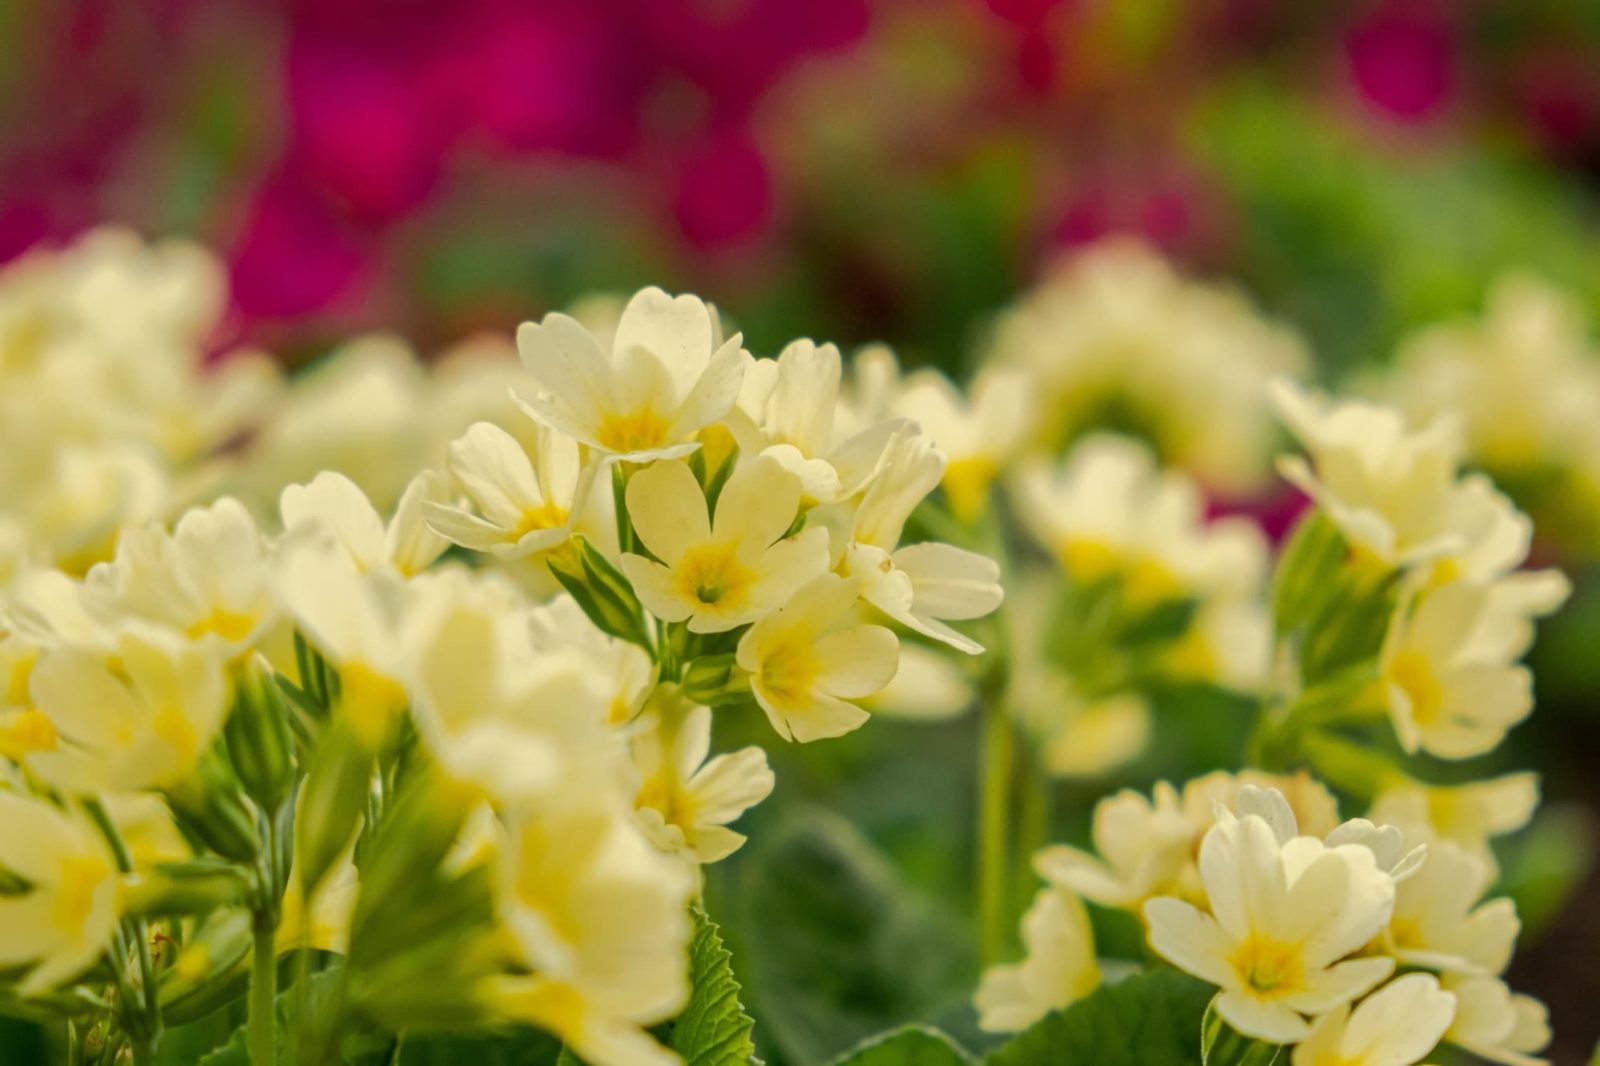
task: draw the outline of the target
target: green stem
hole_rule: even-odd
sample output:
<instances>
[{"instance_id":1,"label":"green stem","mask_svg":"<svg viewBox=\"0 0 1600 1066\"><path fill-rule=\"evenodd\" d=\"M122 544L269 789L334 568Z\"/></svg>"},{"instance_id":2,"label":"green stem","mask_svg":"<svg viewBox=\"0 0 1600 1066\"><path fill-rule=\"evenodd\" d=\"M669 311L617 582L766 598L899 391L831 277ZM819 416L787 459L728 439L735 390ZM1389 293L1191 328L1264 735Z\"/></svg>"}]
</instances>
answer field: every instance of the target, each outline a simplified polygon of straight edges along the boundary
<instances>
[{"instance_id":1,"label":"green stem","mask_svg":"<svg viewBox=\"0 0 1600 1066\"><path fill-rule=\"evenodd\" d=\"M1049 840L1051 781L1035 752L1024 745L1017 758L1018 809L1015 854L1015 898L1011 902L1011 914L1021 914L1029 902L1036 879L1032 870L1032 858Z\"/></svg>"},{"instance_id":2,"label":"green stem","mask_svg":"<svg viewBox=\"0 0 1600 1066\"><path fill-rule=\"evenodd\" d=\"M1003 702L998 693L986 694L979 711L983 723L980 747L978 845L978 905L980 962L987 966L999 961L1008 938L1006 923L1008 911L1008 845L1007 836L1014 750L1013 729Z\"/></svg>"},{"instance_id":3,"label":"green stem","mask_svg":"<svg viewBox=\"0 0 1600 1066\"><path fill-rule=\"evenodd\" d=\"M626 490L629 473L624 468L624 464L619 462L612 465L612 482L617 536L619 550L625 553L634 551L633 531L626 503Z\"/></svg>"},{"instance_id":4,"label":"green stem","mask_svg":"<svg viewBox=\"0 0 1600 1066\"><path fill-rule=\"evenodd\" d=\"M277 974L275 945L276 931L269 915L258 913L254 931L252 974L248 1003L248 1041L250 1066L274 1066L275 1022L274 1018Z\"/></svg>"}]
</instances>

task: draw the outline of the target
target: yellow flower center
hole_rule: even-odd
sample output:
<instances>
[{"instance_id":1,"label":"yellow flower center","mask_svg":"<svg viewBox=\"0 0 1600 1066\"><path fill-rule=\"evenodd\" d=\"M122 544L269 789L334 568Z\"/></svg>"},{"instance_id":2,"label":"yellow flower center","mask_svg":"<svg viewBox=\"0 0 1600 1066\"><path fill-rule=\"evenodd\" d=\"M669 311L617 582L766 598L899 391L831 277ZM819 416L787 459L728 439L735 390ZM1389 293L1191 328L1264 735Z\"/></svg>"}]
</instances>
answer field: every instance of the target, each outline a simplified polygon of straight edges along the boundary
<instances>
[{"instance_id":1,"label":"yellow flower center","mask_svg":"<svg viewBox=\"0 0 1600 1066\"><path fill-rule=\"evenodd\" d=\"M566 522L569 514L568 510L551 501L546 501L538 506L524 511L518 523L512 531L512 537L515 541L532 532L556 528Z\"/></svg>"},{"instance_id":2,"label":"yellow flower center","mask_svg":"<svg viewBox=\"0 0 1600 1066\"><path fill-rule=\"evenodd\" d=\"M29 687L32 669L38 656L30 654L20 656L12 662L6 676L3 690L0 694L0 702L14 706L26 705L29 701Z\"/></svg>"},{"instance_id":3,"label":"yellow flower center","mask_svg":"<svg viewBox=\"0 0 1600 1066\"><path fill-rule=\"evenodd\" d=\"M1240 944L1229 961L1244 988L1264 997L1287 995L1303 989L1305 975L1300 944L1279 942L1253 935Z\"/></svg>"},{"instance_id":4,"label":"yellow flower center","mask_svg":"<svg viewBox=\"0 0 1600 1066\"><path fill-rule=\"evenodd\" d=\"M740 562L732 544L713 544L694 547L685 553L676 570L681 594L703 607L714 607L721 611L735 612L741 609L747 600L750 588L756 576L755 572Z\"/></svg>"},{"instance_id":5,"label":"yellow flower center","mask_svg":"<svg viewBox=\"0 0 1600 1066\"><path fill-rule=\"evenodd\" d=\"M988 491L997 473L997 467L993 460L984 456L974 456L953 460L947 465L943 478L942 485L952 511L957 518L964 522L971 522L980 514L988 498Z\"/></svg>"},{"instance_id":6,"label":"yellow flower center","mask_svg":"<svg viewBox=\"0 0 1600 1066\"><path fill-rule=\"evenodd\" d=\"M1410 703L1412 720L1419 726L1427 726L1436 721L1443 703L1443 690L1426 655L1416 650L1403 650L1394 657L1387 669L1387 680L1405 693Z\"/></svg>"},{"instance_id":7,"label":"yellow flower center","mask_svg":"<svg viewBox=\"0 0 1600 1066\"><path fill-rule=\"evenodd\" d=\"M404 689L394 680L357 661L340 665L340 708L354 726L359 737L370 747L376 747L381 743L391 724L408 702Z\"/></svg>"},{"instance_id":8,"label":"yellow flower center","mask_svg":"<svg viewBox=\"0 0 1600 1066\"><path fill-rule=\"evenodd\" d=\"M83 935L98 890L110 875L110 869L104 861L90 856L70 856L63 860L58 881L53 887L51 918L56 927L77 936Z\"/></svg>"},{"instance_id":9,"label":"yellow flower center","mask_svg":"<svg viewBox=\"0 0 1600 1066\"><path fill-rule=\"evenodd\" d=\"M36 708L25 708L0 719L0 754L14 762L21 762L24 757L35 752L53 750L57 745L57 733L50 719Z\"/></svg>"},{"instance_id":10,"label":"yellow flower center","mask_svg":"<svg viewBox=\"0 0 1600 1066\"><path fill-rule=\"evenodd\" d=\"M803 706L809 703L820 671L820 665L811 643L798 635L787 639L771 650L762 660L758 674L759 683L772 703L785 707Z\"/></svg>"},{"instance_id":11,"label":"yellow flower center","mask_svg":"<svg viewBox=\"0 0 1600 1066\"><path fill-rule=\"evenodd\" d=\"M694 797L681 788L668 772L654 774L644 782L636 798L636 806L652 808L660 812L666 823L686 829L692 824L694 812Z\"/></svg>"},{"instance_id":12,"label":"yellow flower center","mask_svg":"<svg viewBox=\"0 0 1600 1066\"><path fill-rule=\"evenodd\" d=\"M1098 538L1076 537L1067 539L1060 547L1058 553L1063 566L1070 577L1082 584L1091 584L1108 578L1116 574L1120 567L1120 554L1111 544Z\"/></svg>"},{"instance_id":13,"label":"yellow flower center","mask_svg":"<svg viewBox=\"0 0 1600 1066\"><path fill-rule=\"evenodd\" d=\"M641 409L623 414L607 414L599 425L596 438L603 447L612 452L623 453L652 449L666 445L670 423L646 406Z\"/></svg>"},{"instance_id":14,"label":"yellow flower center","mask_svg":"<svg viewBox=\"0 0 1600 1066\"><path fill-rule=\"evenodd\" d=\"M186 635L193 640L208 635L215 635L231 643L243 641L255 627L256 619L248 614L230 611L221 607L215 607L209 615L191 624L186 630Z\"/></svg>"},{"instance_id":15,"label":"yellow flower center","mask_svg":"<svg viewBox=\"0 0 1600 1066\"><path fill-rule=\"evenodd\" d=\"M155 734L170 745L176 754L179 767L186 768L195 760L199 751L199 737L192 723L179 707L163 707L153 716L152 729Z\"/></svg>"}]
</instances>

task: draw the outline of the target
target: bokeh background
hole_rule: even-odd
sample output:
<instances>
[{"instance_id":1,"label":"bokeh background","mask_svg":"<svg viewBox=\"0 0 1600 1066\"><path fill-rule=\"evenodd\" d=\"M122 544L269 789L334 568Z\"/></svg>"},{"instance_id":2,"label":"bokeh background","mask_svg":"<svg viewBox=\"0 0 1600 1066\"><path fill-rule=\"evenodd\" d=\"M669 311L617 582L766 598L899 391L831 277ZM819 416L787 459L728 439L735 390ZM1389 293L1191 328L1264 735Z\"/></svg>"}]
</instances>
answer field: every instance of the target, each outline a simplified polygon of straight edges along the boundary
<instances>
[{"instance_id":1,"label":"bokeh background","mask_svg":"<svg viewBox=\"0 0 1600 1066\"><path fill-rule=\"evenodd\" d=\"M395 329L429 352L484 329L504 329L591 291L624 291L648 281L714 298L762 355L802 333L850 345L884 339L909 362L961 372L984 320L1065 251L1120 233L1142 236L1196 274L1229 278L1305 334L1328 381L1383 363L1415 325L1481 309L1490 282L1508 268L1529 269L1565 287L1600 320L1600 5L1582 0L1477 0L1295 4L1253 0L372 0L3 0L0 4L0 260L107 220L205 240L230 264L232 306L214 349L255 344L298 366L357 330ZM1504 761L1545 771L1549 805L1507 868L1529 927L1511 982L1551 1002L1559 1062L1583 1062L1600 1032L1600 890L1590 860L1600 776L1600 601L1587 552L1549 544L1540 553L1572 569L1579 592L1534 653L1542 703ZM862 823L909 875L961 903L960 865L928 849L938 831L964 842L970 819L959 782L868 771L881 748L960 747L969 731L887 724L796 770L795 781ZM712 890L736 896L752 875L734 862ZM917 969L913 936L882 944ZM1190 766L1149 762L1148 773L1193 771Z\"/></svg>"}]
</instances>

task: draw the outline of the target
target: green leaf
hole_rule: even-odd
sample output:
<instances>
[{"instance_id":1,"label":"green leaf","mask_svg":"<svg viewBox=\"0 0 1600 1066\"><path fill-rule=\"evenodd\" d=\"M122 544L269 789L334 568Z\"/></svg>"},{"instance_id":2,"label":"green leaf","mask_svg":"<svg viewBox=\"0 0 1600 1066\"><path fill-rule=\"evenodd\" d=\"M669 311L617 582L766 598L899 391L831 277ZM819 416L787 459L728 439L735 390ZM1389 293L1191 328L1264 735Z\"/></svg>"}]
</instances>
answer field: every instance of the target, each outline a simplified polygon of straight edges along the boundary
<instances>
[{"instance_id":1,"label":"green leaf","mask_svg":"<svg viewBox=\"0 0 1600 1066\"><path fill-rule=\"evenodd\" d=\"M739 940L749 954L744 969L752 1012L762 1020L762 1031L787 1063L804 1066L827 1062L860 1041L899 1024L930 1019L969 996L974 970L966 922L909 890L885 857L848 822L820 811L798 817L766 834L758 850L751 856L740 887Z\"/></svg>"},{"instance_id":2,"label":"green leaf","mask_svg":"<svg viewBox=\"0 0 1600 1066\"><path fill-rule=\"evenodd\" d=\"M669 1045L683 1057L686 1066L747 1066L753 1061L755 1049L751 1037L754 1023L740 1001L741 985L733 973L730 953L725 946L718 927L699 907L694 910L695 930L690 950L691 998L684 1010L671 1025Z\"/></svg>"},{"instance_id":3,"label":"green leaf","mask_svg":"<svg viewBox=\"0 0 1600 1066\"><path fill-rule=\"evenodd\" d=\"M1137 975L1100 989L1088 997L1046 1017L995 1051L986 1061L986 1066L1192 1066L1199 1061L1202 1020L1215 991L1211 986L1175 971L1159 970Z\"/></svg>"},{"instance_id":4,"label":"green leaf","mask_svg":"<svg viewBox=\"0 0 1600 1066\"><path fill-rule=\"evenodd\" d=\"M568 1056L553 1037L535 1029L520 1029L513 1032L431 1036L426 1038L406 1037L401 1047L398 1066L556 1066L563 1066L576 1061Z\"/></svg>"},{"instance_id":5,"label":"green leaf","mask_svg":"<svg viewBox=\"0 0 1600 1066\"><path fill-rule=\"evenodd\" d=\"M907 1026L886 1034L871 1038L847 1052L834 1062L831 1066L970 1066L978 1061L942 1031L926 1026Z\"/></svg>"}]
</instances>

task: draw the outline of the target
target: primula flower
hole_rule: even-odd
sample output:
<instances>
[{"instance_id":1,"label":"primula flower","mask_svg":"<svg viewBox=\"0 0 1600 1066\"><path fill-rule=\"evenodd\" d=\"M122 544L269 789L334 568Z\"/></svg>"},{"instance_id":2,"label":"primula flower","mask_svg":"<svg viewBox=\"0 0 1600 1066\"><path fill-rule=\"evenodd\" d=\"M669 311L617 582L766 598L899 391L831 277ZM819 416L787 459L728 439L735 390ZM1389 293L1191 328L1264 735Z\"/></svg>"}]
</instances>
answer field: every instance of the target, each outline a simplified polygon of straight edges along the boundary
<instances>
[{"instance_id":1,"label":"primula flower","mask_svg":"<svg viewBox=\"0 0 1600 1066\"><path fill-rule=\"evenodd\" d=\"M1489 481L1478 475L1457 477L1463 446L1458 422L1442 415L1419 430L1411 428L1397 410L1357 400L1332 401L1282 380L1273 383L1272 398L1284 421L1311 454L1312 463L1298 456L1281 457L1279 467L1285 478L1312 497L1353 544L1386 566L1400 567L1428 564L1437 580L1488 580L1513 570L1526 557L1532 526Z\"/></svg>"},{"instance_id":2,"label":"primula flower","mask_svg":"<svg viewBox=\"0 0 1600 1066\"><path fill-rule=\"evenodd\" d=\"M449 446L447 464L451 476L465 491L478 514L450 504L431 502L423 506L430 528L454 543L506 559L520 558L557 547L571 535L573 524L585 504L596 467L582 467L577 443L562 434L539 427L536 452L531 456L510 433L491 423L479 422Z\"/></svg>"},{"instance_id":3,"label":"primula flower","mask_svg":"<svg viewBox=\"0 0 1600 1066\"><path fill-rule=\"evenodd\" d=\"M644 1028L671 1017L681 1009L690 994L685 957L691 933L688 905L696 886L690 869L653 848L623 812L599 806L570 808L557 804L512 824L499 862L498 915L532 975L502 977L493 982L492 1003L503 1016L548 1028L593 1066L676 1066L679 1057L657 1044Z\"/></svg>"},{"instance_id":4,"label":"primula flower","mask_svg":"<svg viewBox=\"0 0 1600 1066\"><path fill-rule=\"evenodd\" d=\"M188 779L222 725L229 707L229 686L218 650L190 643L150 627L122 631L109 653L70 645L46 650L31 672L30 686L34 704L49 720L59 742L28 757L28 766L56 787L71 792L127 791L179 787Z\"/></svg>"},{"instance_id":5,"label":"primula flower","mask_svg":"<svg viewBox=\"0 0 1600 1066\"><path fill-rule=\"evenodd\" d=\"M103 838L82 818L40 801L0 790L0 867L29 884L25 892L0 896L0 967L30 967L16 989L25 998L43 993L84 973L105 952L119 918L120 884L115 861Z\"/></svg>"},{"instance_id":6,"label":"primula flower","mask_svg":"<svg viewBox=\"0 0 1600 1066\"><path fill-rule=\"evenodd\" d=\"M1547 1009L1539 1000L1527 995L1513 992L1496 977L1447 974L1441 980L1443 988L1453 994L1457 1001L1455 1020L1445 1035L1445 1040L1489 1061L1509 1066L1549 1066L1549 1060L1536 1055L1553 1039Z\"/></svg>"},{"instance_id":7,"label":"primula flower","mask_svg":"<svg viewBox=\"0 0 1600 1066\"><path fill-rule=\"evenodd\" d=\"M1003 601L998 564L985 556L947 544L930 542L899 547L899 541L912 511L940 481L946 462L931 440L913 431L902 429L889 441L880 466L852 514L840 572L861 579L861 598L901 625L968 654L980 654L983 646L948 625L946 621L975 619L992 613Z\"/></svg>"},{"instance_id":8,"label":"primula flower","mask_svg":"<svg viewBox=\"0 0 1600 1066\"><path fill-rule=\"evenodd\" d=\"M1428 846L1427 858L1417 873L1398 885L1393 916L1383 936L1383 948L1402 964L1469 973L1499 974L1509 963L1520 927L1514 902L1508 897L1479 903L1497 875L1492 863L1449 841L1436 841Z\"/></svg>"},{"instance_id":9,"label":"primula flower","mask_svg":"<svg viewBox=\"0 0 1600 1066\"><path fill-rule=\"evenodd\" d=\"M936 370L921 370L905 376L890 408L897 415L915 422L948 457L940 485L954 517L969 525L978 519L988 502L991 489L1032 431L1032 400L1029 376L1005 367L987 367L978 373L965 392Z\"/></svg>"},{"instance_id":10,"label":"primula flower","mask_svg":"<svg viewBox=\"0 0 1600 1066\"><path fill-rule=\"evenodd\" d=\"M1234 494L1248 494L1263 481L1273 434L1270 413L1262 403L1263 390L1273 375L1302 373L1310 362L1304 343L1290 330L1263 317L1238 290L1184 279L1150 247L1124 240L1105 241L1073 257L997 318L985 363L1018 368L1029 375L1036 441L1055 452L1086 430L1115 429L1143 437L1164 460Z\"/></svg>"},{"instance_id":11,"label":"primula flower","mask_svg":"<svg viewBox=\"0 0 1600 1066\"><path fill-rule=\"evenodd\" d=\"M747 838L727 826L770 794L776 782L763 749L753 746L709 758L712 720L710 708L684 704L683 699L665 691L673 686L664 686L653 696L647 722L630 736L633 761L640 778L636 800L638 821L654 844L668 854L680 854L700 865L717 861L737 850Z\"/></svg>"},{"instance_id":12,"label":"primula flower","mask_svg":"<svg viewBox=\"0 0 1600 1066\"><path fill-rule=\"evenodd\" d=\"M992 966L984 971L974 1004L979 1013L979 1027L988 1032L1012 1032L1024 1030L1051 1011L1063 1008L1092 992L1100 984L1100 972L1087 911L1078 896L1053 886L1040 891L1022 919L1022 934L1026 955L1021 963Z\"/></svg>"},{"instance_id":13,"label":"primula flower","mask_svg":"<svg viewBox=\"0 0 1600 1066\"><path fill-rule=\"evenodd\" d=\"M725 416L737 398L749 355L741 348L739 335L722 342L715 316L703 302L692 296L671 297L656 287L637 292L622 313L609 354L586 328L568 316L553 312L538 323L523 323L516 339L524 363L540 389L532 399L518 401L534 419L610 456L635 462L685 455L696 447L695 434Z\"/></svg>"},{"instance_id":14,"label":"primula flower","mask_svg":"<svg viewBox=\"0 0 1600 1066\"><path fill-rule=\"evenodd\" d=\"M89 612L107 626L114 627L129 619L141 619L170 627L191 640L212 642L234 654L245 651L275 617L277 606L271 566L258 527L241 502L225 496L210 505L185 512L170 534L158 525L126 530L118 543L114 561L93 567L84 583L84 599Z\"/></svg>"},{"instance_id":15,"label":"primula flower","mask_svg":"<svg viewBox=\"0 0 1600 1066\"><path fill-rule=\"evenodd\" d=\"M1385 789L1375 800L1368 815L1376 822L1399 826L1409 835L1455 841L1480 857L1493 861L1488 839L1516 831L1528 824L1540 799L1538 775L1531 773L1515 773L1454 786L1433 786L1406 780Z\"/></svg>"},{"instance_id":16,"label":"primula flower","mask_svg":"<svg viewBox=\"0 0 1600 1066\"><path fill-rule=\"evenodd\" d=\"M782 608L756 622L741 639L737 651L737 664L751 675L751 689L775 730L786 739L802 742L842 735L862 725L870 715L854 702L881 690L894 675L898 661L898 642L893 633L878 625L859 624L854 613L859 582L824 573L796 592Z\"/></svg>"},{"instance_id":17,"label":"primula flower","mask_svg":"<svg viewBox=\"0 0 1600 1066\"><path fill-rule=\"evenodd\" d=\"M1370 995L1352 1010L1349 1004L1341 1004L1315 1021L1305 1039L1294 1048L1290 1066L1414 1066L1430 1053L1455 1017L1455 996L1440 989L1438 979L1426 974L1411 974L1398 978Z\"/></svg>"},{"instance_id":18,"label":"primula flower","mask_svg":"<svg viewBox=\"0 0 1600 1066\"><path fill-rule=\"evenodd\" d=\"M639 712L655 681L655 667L648 654L635 644L609 636L595 627L574 599L564 593L526 612L527 623L534 653L540 656L576 653L586 662L601 686L610 693L605 720L612 725L621 725L632 720Z\"/></svg>"},{"instance_id":19,"label":"primula flower","mask_svg":"<svg viewBox=\"0 0 1600 1066\"><path fill-rule=\"evenodd\" d=\"M1202 841L1198 868L1210 914L1176 898L1152 898L1143 906L1152 948L1175 965L1220 987L1215 1003L1218 1013L1238 1032L1276 1043L1299 1042L1310 1030L1303 1016L1324 1013L1363 994L1394 971L1392 958L1346 958L1369 943L1385 925L1395 903L1394 879L1378 867L1373 851L1356 843L1330 847L1314 837L1290 836L1293 826L1275 826L1256 813L1237 817L1224 810Z\"/></svg>"},{"instance_id":20,"label":"primula flower","mask_svg":"<svg viewBox=\"0 0 1600 1066\"><path fill-rule=\"evenodd\" d=\"M892 420L878 420L845 437L838 430L849 421L840 415L841 359L837 348L830 344L818 345L809 340L797 340L787 345L775 360L755 360L748 365L737 407L730 415L729 427L743 452L771 456L800 479L805 503L826 503L856 494L873 474L891 436L904 423Z\"/></svg>"},{"instance_id":21,"label":"primula flower","mask_svg":"<svg viewBox=\"0 0 1600 1066\"><path fill-rule=\"evenodd\" d=\"M1528 669L1499 660L1476 657L1470 637L1487 607L1484 588L1468 583L1456 583L1422 594L1410 611L1397 614L1381 656L1382 680L1390 717L1402 745L1409 753L1422 749L1443 758L1458 759L1482 754L1496 747L1509 729L1524 719L1532 711L1532 679Z\"/></svg>"},{"instance_id":22,"label":"primula flower","mask_svg":"<svg viewBox=\"0 0 1600 1066\"><path fill-rule=\"evenodd\" d=\"M631 477L626 492L627 510L640 541L659 562L639 554L623 554L620 564L646 609L665 622L687 621L689 630L699 633L723 632L748 623L778 608L808 579L827 570L828 533L812 527L786 537L800 505L800 481L771 458L761 457L735 471L721 490L712 518L698 481L684 462L661 460Z\"/></svg>"},{"instance_id":23,"label":"primula flower","mask_svg":"<svg viewBox=\"0 0 1600 1066\"><path fill-rule=\"evenodd\" d=\"M1170 599L1214 597L1237 599L1255 596L1265 567L1266 547L1258 529L1246 519L1224 519L1207 524L1198 485L1178 471L1160 469L1150 451L1136 440L1097 433L1080 441L1057 470L1037 461L1019 472L1015 493L1022 522L1076 583L1087 585L1109 579L1121 580L1129 599L1144 606Z\"/></svg>"},{"instance_id":24,"label":"primula flower","mask_svg":"<svg viewBox=\"0 0 1600 1066\"><path fill-rule=\"evenodd\" d=\"M362 572L388 568L407 578L426 570L448 547L450 542L429 528L422 519L425 505L444 502L450 494L447 479L436 471L424 471L415 477L405 491L388 526L362 490L344 474L325 470L307 484L286 486L280 497L279 509L284 528L290 535L317 528L331 535L357 568Z\"/></svg>"},{"instance_id":25,"label":"primula flower","mask_svg":"<svg viewBox=\"0 0 1600 1066\"><path fill-rule=\"evenodd\" d=\"M423 742L448 777L481 792L503 808L518 810L539 805L566 790L583 795L612 783L618 796L625 794L625 755L620 734L609 726L616 679L607 676L584 654L581 636L570 647L546 646L535 651L524 606L516 593L498 582L460 571L445 571L417 582L397 648L406 665L413 720Z\"/></svg>"},{"instance_id":26,"label":"primula flower","mask_svg":"<svg viewBox=\"0 0 1600 1066\"><path fill-rule=\"evenodd\" d=\"M313 543L292 548L281 562L280 595L302 633L339 672L338 712L350 722L364 743L376 748L408 704L404 683L408 661L402 650L399 637L405 608L406 589L396 574L383 571L360 572L344 554L328 545Z\"/></svg>"}]
</instances>

